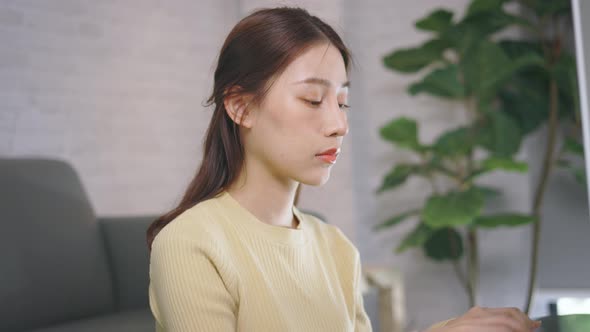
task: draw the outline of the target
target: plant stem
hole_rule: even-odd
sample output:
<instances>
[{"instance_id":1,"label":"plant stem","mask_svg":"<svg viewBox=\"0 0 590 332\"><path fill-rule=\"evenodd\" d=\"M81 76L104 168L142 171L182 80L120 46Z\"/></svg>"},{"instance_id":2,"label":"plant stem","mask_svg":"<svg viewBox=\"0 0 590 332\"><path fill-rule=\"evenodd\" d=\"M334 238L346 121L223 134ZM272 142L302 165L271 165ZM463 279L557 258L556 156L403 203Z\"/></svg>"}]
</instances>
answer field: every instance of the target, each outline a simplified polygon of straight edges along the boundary
<instances>
[{"instance_id":1,"label":"plant stem","mask_svg":"<svg viewBox=\"0 0 590 332\"><path fill-rule=\"evenodd\" d=\"M550 85L550 110L546 148L542 171L539 182L536 189L533 206L533 214L536 220L533 225L533 239L532 243L528 287L525 308L527 314L530 312L533 294L536 287L536 278L538 266L538 253L541 230L541 209L545 192L547 187L548 180L553 164L553 157L558 124L558 90L556 80L551 80Z\"/></svg>"},{"instance_id":2,"label":"plant stem","mask_svg":"<svg viewBox=\"0 0 590 332\"><path fill-rule=\"evenodd\" d=\"M468 262L468 268L469 302L469 306L472 307L476 305L477 297L477 292L479 276L479 270L478 247L477 234L475 229L469 229L468 232L469 251Z\"/></svg>"},{"instance_id":3,"label":"plant stem","mask_svg":"<svg viewBox=\"0 0 590 332\"><path fill-rule=\"evenodd\" d=\"M541 231L541 209L549 178L554 162L554 153L559 117L559 92L557 82L552 77L549 85L550 109L548 123L547 142L545 148L545 153L539 182L536 188L535 193L532 213L536 220L533 225L533 238L531 244L530 262L528 286L524 311L528 314L530 313L533 295L537 282L538 258L538 254ZM559 34L555 33L553 38L549 37L549 42L542 40L546 62L549 69L555 64L561 55L561 38ZM556 22L550 17L549 26L557 31Z\"/></svg>"},{"instance_id":4,"label":"plant stem","mask_svg":"<svg viewBox=\"0 0 590 332\"><path fill-rule=\"evenodd\" d=\"M469 307L475 306L477 301L477 286L479 278L478 271L478 250L476 230L469 228L467 231L467 241L468 243L466 252L467 260L467 276L463 275L458 263L454 262L455 271L459 279L464 286L468 295L469 303ZM470 151L465 158L465 167L459 163L457 167L459 174L458 182L460 189L464 189L468 180L468 174L471 174L473 166L473 151ZM476 111L477 101L474 97L469 97L464 100L464 105L468 122L473 123L477 122L477 113Z\"/></svg>"},{"instance_id":5,"label":"plant stem","mask_svg":"<svg viewBox=\"0 0 590 332\"><path fill-rule=\"evenodd\" d=\"M461 285L465 290L468 295L469 293L469 286L466 279L465 274L460 265L461 259L459 258L453 261L454 271ZM449 230L448 235L448 240L450 244L452 256L457 258L459 255L458 251L459 249L456 242L455 242L451 232Z\"/></svg>"},{"instance_id":6,"label":"plant stem","mask_svg":"<svg viewBox=\"0 0 590 332\"><path fill-rule=\"evenodd\" d=\"M470 289L463 271L461 269L460 260L455 260L457 261L453 261L453 263L454 271L461 285L465 290L468 295L470 293Z\"/></svg>"},{"instance_id":7,"label":"plant stem","mask_svg":"<svg viewBox=\"0 0 590 332\"><path fill-rule=\"evenodd\" d=\"M436 183L436 181L434 177L434 175L431 171L426 174L426 179L428 180L432 187L433 192L436 194L440 193L439 192L439 189ZM427 164L427 158L424 154L420 155L421 163L423 166Z\"/></svg>"}]
</instances>

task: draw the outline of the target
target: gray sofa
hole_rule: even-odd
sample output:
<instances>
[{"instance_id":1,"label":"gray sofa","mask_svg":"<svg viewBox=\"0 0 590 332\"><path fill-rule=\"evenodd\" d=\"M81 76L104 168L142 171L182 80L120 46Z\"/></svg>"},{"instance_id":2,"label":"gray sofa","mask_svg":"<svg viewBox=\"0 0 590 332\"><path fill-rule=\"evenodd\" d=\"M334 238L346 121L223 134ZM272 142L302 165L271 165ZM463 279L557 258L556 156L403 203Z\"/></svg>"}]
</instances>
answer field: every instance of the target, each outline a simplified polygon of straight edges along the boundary
<instances>
[{"instance_id":1,"label":"gray sofa","mask_svg":"<svg viewBox=\"0 0 590 332\"><path fill-rule=\"evenodd\" d=\"M0 331L71 332L94 332L102 331L117 332L154 331L154 322L148 307L149 257L145 239L145 231L155 216L118 218L96 218L78 175L70 165L63 161L34 158L12 159L0 159L0 216L1 220L0 247Z\"/></svg>"}]
</instances>

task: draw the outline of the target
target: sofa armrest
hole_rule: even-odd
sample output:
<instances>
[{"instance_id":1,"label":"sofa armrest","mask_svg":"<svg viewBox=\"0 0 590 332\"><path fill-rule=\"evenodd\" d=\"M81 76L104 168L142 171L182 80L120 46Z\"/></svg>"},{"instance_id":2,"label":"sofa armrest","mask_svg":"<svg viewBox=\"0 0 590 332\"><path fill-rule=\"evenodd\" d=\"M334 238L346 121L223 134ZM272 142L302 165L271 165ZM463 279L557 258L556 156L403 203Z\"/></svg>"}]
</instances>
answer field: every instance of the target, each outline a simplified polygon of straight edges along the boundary
<instances>
[{"instance_id":1,"label":"sofa armrest","mask_svg":"<svg viewBox=\"0 0 590 332\"><path fill-rule=\"evenodd\" d=\"M404 331L406 324L406 315L405 294L403 280L401 273L397 270L392 268L379 267L363 268L363 283L362 287L376 287L378 292L378 309L379 331L398 332Z\"/></svg>"},{"instance_id":2,"label":"sofa armrest","mask_svg":"<svg viewBox=\"0 0 590 332\"><path fill-rule=\"evenodd\" d=\"M102 232L109 260L114 290L115 303L118 311L148 307L149 265L149 252L146 241L146 233L148 226L157 218L154 216L140 216L136 217L99 217L98 221Z\"/></svg>"}]
</instances>

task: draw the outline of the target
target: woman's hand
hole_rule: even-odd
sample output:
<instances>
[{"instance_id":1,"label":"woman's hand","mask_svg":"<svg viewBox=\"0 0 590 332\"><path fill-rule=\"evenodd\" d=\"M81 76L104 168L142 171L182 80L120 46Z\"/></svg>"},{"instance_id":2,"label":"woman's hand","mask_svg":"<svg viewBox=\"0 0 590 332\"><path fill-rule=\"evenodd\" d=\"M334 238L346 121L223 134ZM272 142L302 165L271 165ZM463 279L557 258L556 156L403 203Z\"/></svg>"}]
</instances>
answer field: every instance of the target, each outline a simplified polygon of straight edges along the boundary
<instances>
[{"instance_id":1,"label":"woman's hand","mask_svg":"<svg viewBox=\"0 0 590 332\"><path fill-rule=\"evenodd\" d=\"M474 307L462 316L447 322L444 326L427 331L430 332L530 332L535 330L541 325L541 321L533 321L525 314L517 308L490 308Z\"/></svg>"}]
</instances>

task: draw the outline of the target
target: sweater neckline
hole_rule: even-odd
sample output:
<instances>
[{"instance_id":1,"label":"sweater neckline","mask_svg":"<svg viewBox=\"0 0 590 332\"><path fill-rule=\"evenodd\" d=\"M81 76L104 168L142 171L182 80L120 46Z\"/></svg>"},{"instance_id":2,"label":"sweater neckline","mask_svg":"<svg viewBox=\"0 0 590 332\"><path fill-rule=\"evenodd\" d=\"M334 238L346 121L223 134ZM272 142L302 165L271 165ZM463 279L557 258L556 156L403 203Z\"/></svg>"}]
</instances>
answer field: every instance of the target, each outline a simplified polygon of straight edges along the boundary
<instances>
[{"instance_id":1,"label":"sweater neckline","mask_svg":"<svg viewBox=\"0 0 590 332\"><path fill-rule=\"evenodd\" d=\"M299 245L304 244L308 241L305 235L306 224L302 214L295 205L292 208L293 215L297 218L298 222L297 228L290 228L268 224L260 220L253 214L230 195L227 191L223 191L218 198L218 203L222 205L223 210L229 217L229 221L242 231L256 233L265 239L273 242L277 242L290 245Z\"/></svg>"}]
</instances>

